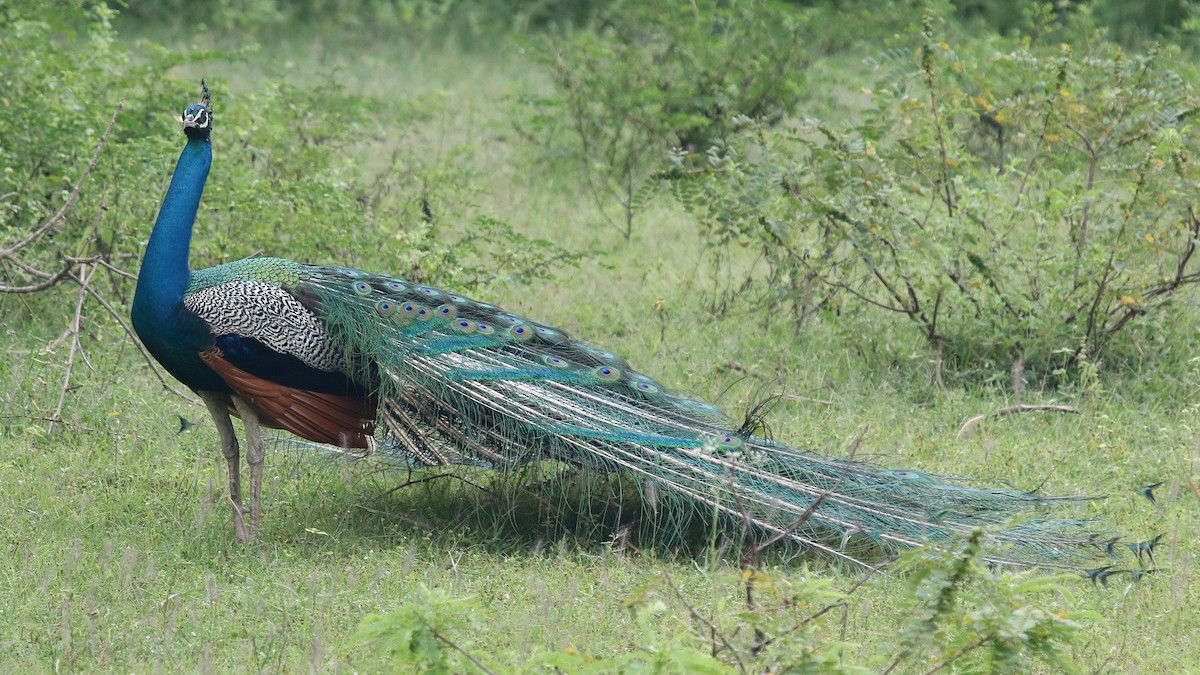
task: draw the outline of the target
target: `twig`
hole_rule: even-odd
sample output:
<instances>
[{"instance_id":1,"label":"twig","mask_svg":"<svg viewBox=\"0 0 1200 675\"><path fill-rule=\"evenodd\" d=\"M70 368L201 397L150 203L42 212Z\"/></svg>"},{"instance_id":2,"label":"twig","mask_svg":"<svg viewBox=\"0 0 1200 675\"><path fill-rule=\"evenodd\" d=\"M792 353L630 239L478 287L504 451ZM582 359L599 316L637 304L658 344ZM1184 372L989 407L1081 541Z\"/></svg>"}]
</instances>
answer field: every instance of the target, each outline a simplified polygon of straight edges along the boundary
<instances>
[{"instance_id":1,"label":"twig","mask_svg":"<svg viewBox=\"0 0 1200 675\"><path fill-rule=\"evenodd\" d=\"M719 642L722 648L732 655L737 655L737 651L724 635L713 622L702 616L686 598L681 590L669 574L665 576L665 580L675 594L678 600L683 603L693 619L708 628L712 637L710 639L713 643L713 657L717 655L716 643ZM746 672L745 667L738 659L738 668L739 672Z\"/></svg>"},{"instance_id":2,"label":"twig","mask_svg":"<svg viewBox=\"0 0 1200 675\"><path fill-rule=\"evenodd\" d=\"M122 316L107 300L88 285L81 283L77 277L72 276L73 280L80 284L85 291L101 304L119 324L132 341L160 383L166 390L182 399L190 405L197 405L199 401L176 389L163 377L155 363L132 329Z\"/></svg>"},{"instance_id":3,"label":"twig","mask_svg":"<svg viewBox=\"0 0 1200 675\"><path fill-rule=\"evenodd\" d=\"M830 400L821 399L790 394L780 393L776 395L779 400L792 401L798 401L814 403L829 406L833 406L834 402Z\"/></svg>"},{"instance_id":4,"label":"twig","mask_svg":"<svg viewBox=\"0 0 1200 675\"><path fill-rule=\"evenodd\" d=\"M956 439L961 439L964 433L983 420L993 417L998 417L1026 412L1056 412L1070 414L1080 414L1079 410L1073 406L1028 404L1017 404L997 409L989 413L980 414L969 419L963 424L956 435Z\"/></svg>"},{"instance_id":5,"label":"twig","mask_svg":"<svg viewBox=\"0 0 1200 675\"><path fill-rule=\"evenodd\" d=\"M120 101L117 106L107 126L96 146L93 155L68 196L59 210L46 221L32 232L12 246L0 252L0 258L11 258L13 254L58 225L65 216L67 211L78 197L83 183L95 167L99 156L118 117L124 106L124 102Z\"/></svg>"},{"instance_id":6,"label":"twig","mask_svg":"<svg viewBox=\"0 0 1200 675\"><path fill-rule=\"evenodd\" d=\"M835 493L844 480L851 467L851 461L866 436L865 429L855 440L838 476L832 485L821 493L805 510L786 527L778 528L770 537L754 546L741 560L741 567L757 567L762 555L769 547L778 542L793 535L813 514L826 499ZM877 569L845 554L840 555L871 570ZM747 522L755 522L750 515L743 514ZM835 552L831 547L821 547L828 551Z\"/></svg>"},{"instance_id":7,"label":"twig","mask_svg":"<svg viewBox=\"0 0 1200 675\"><path fill-rule=\"evenodd\" d=\"M0 420L23 420L33 422L42 422L50 424L60 423L66 426L73 427L79 431L87 433L98 433L98 430L81 425L69 423L49 417L26 415L2 415Z\"/></svg>"},{"instance_id":8,"label":"twig","mask_svg":"<svg viewBox=\"0 0 1200 675\"><path fill-rule=\"evenodd\" d=\"M136 281L137 275L125 271L116 267L103 258L99 258L95 261L110 271L118 275L130 280Z\"/></svg>"},{"instance_id":9,"label":"twig","mask_svg":"<svg viewBox=\"0 0 1200 675\"><path fill-rule=\"evenodd\" d=\"M69 350L63 382L55 410L50 416L52 421L47 424L47 434L52 433L55 421L60 420L66 397L69 390L76 356L82 349L80 342L81 320L84 303L87 296L86 288L96 268L93 264L88 273L86 266L82 268L78 279L81 285L70 327L71 335Z\"/></svg>"},{"instance_id":10,"label":"twig","mask_svg":"<svg viewBox=\"0 0 1200 675\"><path fill-rule=\"evenodd\" d=\"M9 253L0 257L9 260L14 266L32 276L44 279L52 276L51 273L46 272L33 267L22 261L13 253Z\"/></svg>"},{"instance_id":11,"label":"twig","mask_svg":"<svg viewBox=\"0 0 1200 675\"><path fill-rule=\"evenodd\" d=\"M21 286L8 286L0 285L0 293L9 294L25 294L36 293L47 289L53 286L66 277L69 276L72 270L70 266L68 266L58 272L47 277L42 281L32 284ZM0 256L4 256L1 252Z\"/></svg>"},{"instance_id":12,"label":"twig","mask_svg":"<svg viewBox=\"0 0 1200 675\"><path fill-rule=\"evenodd\" d=\"M495 671L488 668L478 659L457 644L441 634L441 633L431 626L427 625L430 632L438 641L458 652L468 659L478 668L483 672L491 675L495 675Z\"/></svg>"},{"instance_id":13,"label":"twig","mask_svg":"<svg viewBox=\"0 0 1200 675\"><path fill-rule=\"evenodd\" d=\"M960 659L968 653L981 647L989 641L993 636L989 634L982 637L975 643L964 649L957 651L951 655L935 664L933 668L925 671L924 675L930 675L942 669Z\"/></svg>"},{"instance_id":14,"label":"twig","mask_svg":"<svg viewBox=\"0 0 1200 675\"><path fill-rule=\"evenodd\" d=\"M376 499L382 499L401 489L415 485L430 482L444 478L461 478L453 473L440 473L433 475L418 479L410 479L400 484L396 485L377 495ZM489 490L464 478L463 482L484 492L490 494Z\"/></svg>"},{"instance_id":15,"label":"twig","mask_svg":"<svg viewBox=\"0 0 1200 675\"><path fill-rule=\"evenodd\" d=\"M799 621L792 627L779 633L775 637L765 640L758 646L762 649L814 621L830 611L839 608L847 608L848 604L845 597L826 605L819 610ZM864 575L845 592L846 597L851 595L872 578L874 574L881 572L891 562L885 562L877 566L869 568L868 572ZM843 640L845 627L843 623Z\"/></svg>"}]
</instances>

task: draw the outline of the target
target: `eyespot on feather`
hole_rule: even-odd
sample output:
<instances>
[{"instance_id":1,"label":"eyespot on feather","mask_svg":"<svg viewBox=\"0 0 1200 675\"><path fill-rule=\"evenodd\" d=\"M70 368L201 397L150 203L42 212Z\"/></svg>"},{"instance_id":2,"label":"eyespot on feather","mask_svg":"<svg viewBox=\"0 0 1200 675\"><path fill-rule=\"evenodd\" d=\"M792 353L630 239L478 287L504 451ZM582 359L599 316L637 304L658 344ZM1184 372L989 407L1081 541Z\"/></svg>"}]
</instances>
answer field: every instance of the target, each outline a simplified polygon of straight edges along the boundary
<instances>
[{"instance_id":1,"label":"eyespot on feather","mask_svg":"<svg viewBox=\"0 0 1200 675\"><path fill-rule=\"evenodd\" d=\"M621 371L615 367L607 366L601 366L596 368L592 371L595 376L602 381L607 382L613 382L619 380L621 376Z\"/></svg>"},{"instance_id":2,"label":"eyespot on feather","mask_svg":"<svg viewBox=\"0 0 1200 675\"><path fill-rule=\"evenodd\" d=\"M716 446L720 449L726 450L739 448L743 445L743 441L741 438L728 434L716 436Z\"/></svg>"},{"instance_id":3,"label":"eyespot on feather","mask_svg":"<svg viewBox=\"0 0 1200 675\"><path fill-rule=\"evenodd\" d=\"M391 300L386 299L378 300L375 305L376 312L382 316L386 317L392 315L397 311L397 303Z\"/></svg>"},{"instance_id":4,"label":"eyespot on feather","mask_svg":"<svg viewBox=\"0 0 1200 675\"><path fill-rule=\"evenodd\" d=\"M532 330L527 326L521 324L517 324L509 328L506 332L509 337L519 342L527 342L533 338L534 334Z\"/></svg>"},{"instance_id":5,"label":"eyespot on feather","mask_svg":"<svg viewBox=\"0 0 1200 675\"><path fill-rule=\"evenodd\" d=\"M642 376L638 376L631 380L632 385L636 390L648 394L658 393L662 389L655 383L648 378Z\"/></svg>"}]
</instances>

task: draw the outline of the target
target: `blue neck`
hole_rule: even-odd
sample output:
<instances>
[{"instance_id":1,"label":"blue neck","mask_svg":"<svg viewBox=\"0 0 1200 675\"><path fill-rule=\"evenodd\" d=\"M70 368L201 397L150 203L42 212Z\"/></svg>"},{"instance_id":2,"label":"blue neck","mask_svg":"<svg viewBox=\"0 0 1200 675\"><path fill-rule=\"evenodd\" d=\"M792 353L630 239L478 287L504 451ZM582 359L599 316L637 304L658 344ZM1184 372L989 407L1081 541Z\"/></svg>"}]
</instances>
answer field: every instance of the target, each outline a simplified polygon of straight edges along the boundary
<instances>
[{"instance_id":1,"label":"blue neck","mask_svg":"<svg viewBox=\"0 0 1200 675\"><path fill-rule=\"evenodd\" d=\"M212 160L211 144L207 138L190 138L183 149L145 251L134 298L133 308L135 316L144 313L160 317L175 310L181 302L189 281L190 273L188 262L193 226Z\"/></svg>"}]
</instances>

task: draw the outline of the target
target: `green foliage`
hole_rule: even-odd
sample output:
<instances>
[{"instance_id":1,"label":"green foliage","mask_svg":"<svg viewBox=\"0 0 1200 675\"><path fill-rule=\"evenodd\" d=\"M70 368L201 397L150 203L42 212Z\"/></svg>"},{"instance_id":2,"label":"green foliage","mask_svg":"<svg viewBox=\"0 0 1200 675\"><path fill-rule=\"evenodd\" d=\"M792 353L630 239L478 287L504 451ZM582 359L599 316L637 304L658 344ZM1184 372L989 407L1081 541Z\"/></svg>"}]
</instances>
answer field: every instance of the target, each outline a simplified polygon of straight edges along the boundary
<instances>
[{"instance_id":1,"label":"green foliage","mask_svg":"<svg viewBox=\"0 0 1200 675\"><path fill-rule=\"evenodd\" d=\"M960 49L939 38L930 20L909 46L897 48L877 61L881 77L866 93L872 106L850 121L810 121L795 135L759 129L710 154L710 166L692 185L675 188L720 245L736 242L760 248L770 269L771 288L786 295L799 318L815 311L884 311L907 320L951 368L1029 367L1043 376L1078 361L1117 354L1131 321L1164 320L1182 290L1200 280L1200 262L1192 256L1200 232L1194 190L1200 179L1195 162L1200 138L1189 119L1198 106L1193 70L1168 49L1132 54L1092 36L1080 37L1087 50L1025 46L1004 50L1002 42L977 42Z\"/></svg>"},{"instance_id":2,"label":"green foliage","mask_svg":"<svg viewBox=\"0 0 1200 675\"><path fill-rule=\"evenodd\" d=\"M999 3L986 0L961 0L954 4L960 17L983 21L986 26L1002 34L1012 31L1029 32L1049 28L1055 31L1066 29L1082 15L1104 27L1110 37L1127 45L1145 41L1149 39L1177 38L1196 33L1196 4L1190 0L1091 0L1067 2L1017 3ZM1037 17L1049 18L1045 22Z\"/></svg>"},{"instance_id":3,"label":"green foliage","mask_svg":"<svg viewBox=\"0 0 1200 675\"><path fill-rule=\"evenodd\" d=\"M1082 635L1081 619L1096 617L1089 613L1068 611L1058 606L1061 600L1074 600L1064 584L1077 575L1014 577L998 572L983 559L984 532L977 530L955 550L948 550L930 559L928 551L908 555L906 564L911 597L910 620L901 637L902 648L895 663L910 663L920 659L937 662L937 668L953 662L956 667L971 672L1026 672L1040 660L1054 667L1056 672L1078 672L1066 652Z\"/></svg>"},{"instance_id":4,"label":"green foliage","mask_svg":"<svg viewBox=\"0 0 1200 675\"><path fill-rule=\"evenodd\" d=\"M554 95L535 101L534 129L563 127L574 140L573 154L579 159L587 189L608 223L629 239L635 216L654 192L653 170L661 166L669 148L681 148L685 153L702 152L734 131L745 116L773 124L795 107L805 63L803 14L772 0L739 0L727 3L707 0L695 3L618 1L607 6L586 29L545 37L536 52L553 77Z\"/></svg>"},{"instance_id":5,"label":"green foliage","mask_svg":"<svg viewBox=\"0 0 1200 675\"><path fill-rule=\"evenodd\" d=\"M157 116L146 103L161 91L162 81L149 73L170 67L174 60L162 57L139 64L117 40L110 22L114 14L102 4L66 3L49 9L37 2L14 2L3 5L7 21L0 47L0 70L5 85L0 100L0 213L0 248L6 248L33 231L59 210L92 155L109 119L122 101L125 105L109 140L110 148L131 146L142 152L129 163L152 162L150 148L136 146L136 139L144 135L147 122ZM106 189L83 192L73 212L56 227L55 242L39 250L25 250L26 262L37 267L60 264L62 255L87 256L96 250L86 235L93 225L113 227L100 206L103 202L120 210L132 187L117 181L124 166L114 166L106 154L93 181L107 184Z\"/></svg>"},{"instance_id":6,"label":"green foliage","mask_svg":"<svg viewBox=\"0 0 1200 675\"><path fill-rule=\"evenodd\" d=\"M430 162L398 151L393 155L390 166L376 177L359 201L367 206L372 220L383 224L377 228L381 239L371 247L390 252L390 258L377 263L407 279L418 282L439 284L465 290L496 284L520 284L552 278L560 267L576 265L584 254L567 250L546 239L528 237L515 230L510 224L485 213L479 202L488 197L482 189L473 186L481 182L481 176L467 168L464 149L452 150L443 158ZM407 223L407 227L397 228L394 223Z\"/></svg>"},{"instance_id":7,"label":"green foliage","mask_svg":"<svg viewBox=\"0 0 1200 675\"><path fill-rule=\"evenodd\" d=\"M495 282L517 283L551 277L558 263L574 263L579 257L547 242L523 236L506 223L483 213L478 203L481 191L470 186L479 178L461 166L459 152L431 164L398 148L385 168L370 176L358 168L362 141L383 133L365 98L347 95L333 79L302 87L279 83L266 84L262 91L242 97L231 95L226 109L218 108L216 143L230 149L219 154L204 197L203 234L194 244L193 261L196 268L262 252L313 262L344 261L418 281L462 288L483 286Z\"/></svg>"},{"instance_id":8,"label":"green foliage","mask_svg":"<svg viewBox=\"0 0 1200 675\"><path fill-rule=\"evenodd\" d=\"M686 219L664 207L661 240L649 255L614 257L614 269L582 269L543 293L515 294L542 315L604 342L701 395L718 391L721 360L781 376L789 389L830 399L813 415L804 399L786 403L774 418L776 435L836 449L849 429L871 427L870 450L911 463L981 475L1011 472L1013 482L1032 488L1047 478L1066 491L1118 493L1166 478L1156 507L1136 494L1095 507L1140 506L1117 527L1168 533L1163 570L1123 592L1088 587L1077 599L976 565L960 573L953 555L911 572L919 587L905 594L903 576L878 575L845 599L833 592L858 580L827 568L817 577L794 561L743 580L736 572L608 548L562 519L511 514L470 487L427 498L419 486L390 492L400 478L371 463L322 462L298 451L269 453L267 490L273 506L261 546L231 547L216 436L199 410L162 393L114 324L84 317L90 367L53 434L46 434L44 390L56 388L69 341L31 350L30 341L60 335L76 298L60 293L0 297L3 330L0 510L4 519L3 670L151 671L168 664L180 670L378 670L352 635L364 613L379 612L377 658L427 668L442 659L457 672L473 669L466 657L425 629L431 628L491 667L612 672L671 664L729 670L742 660L756 671L842 667L896 653L900 634L909 653L977 671L1002 662L1029 668L1044 635L1049 648L1102 670L1114 660L1145 671L1184 671L1197 661L1192 493L1200 460L1185 442L1196 434L1195 372L1162 364L1139 371L1098 373L1099 360L1078 361L1078 380L1096 399L1085 415L1055 420L1016 415L956 442L949 433L967 416L1006 404L994 390L928 392L911 370L871 370L850 364L844 334L886 335L888 320L795 266L776 265L778 286L755 285L782 307L808 308L848 329L814 323L804 336L711 319L682 280L700 248ZM506 154L425 162L398 155L376 174L354 165L401 134L379 118L440 133L446 124L379 107L369 91L342 91L321 74L323 55L298 60L305 87L255 83L277 77L270 64L311 47L298 40L229 70L250 70L250 84L213 81L217 98L217 161L196 241L198 265L229 260L261 249L315 262L341 261L445 283L519 281L543 270L535 261L504 262L527 253L520 232L564 243L587 225L570 190L514 180L508 202L539 206L508 214L505 200L467 188L477 177L535 173L536 167L508 165ZM91 4L0 1L0 142L4 249L55 212L81 172L119 98L126 104L83 192L43 248L25 248L20 259L56 270L63 256L103 252L114 265L133 270L181 142L175 118L204 68L211 76L213 55L122 42ZM796 199L754 166L791 160L802 173L807 143L827 144L814 123L797 140L763 126L713 152L710 171L737 182L672 181L698 209L710 192L728 199L726 262L734 275L759 253L750 215L762 212L788 236ZM907 4L837 3L842 21L822 25L810 43L832 52L862 39L879 52L879 79L921 84L911 58L918 41L888 42L893 27L915 23ZM494 108L481 111L462 83L485 71L491 90L529 84L499 55L458 60L428 55L417 84L446 88L457 119L486 120L473 138L502 139L509 124ZM855 69L830 62L845 89L812 88L802 111L848 98L875 110L886 87L859 96ZM949 38L964 62L1020 51L979 32L980 46ZM1066 606L1094 607L1115 618L1080 631L1060 623ZM1178 301L1170 338L1189 346L1195 307ZM322 34L370 82L360 42ZM113 299L128 291L127 279L101 269L92 288ZM161 3L171 14L252 5L222 0L210 3ZM992 76L1016 96L1021 85L1001 59ZM405 656L385 651L390 630L410 634ZM656 297L666 298L662 326L641 323ZM464 234L478 218L495 233L482 243ZM972 142L1000 155L982 120ZM734 647L713 652L710 619ZM30 281L5 260L1 284ZM421 580L450 589L421 596L415 588ZM197 424L180 435L176 412ZM616 528L652 516L625 513ZM695 157L683 157L680 172L697 171ZM303 148L290 143L293 125L306 138ZM1029 142L1008 131L1006 149ZM845 135L855 121L824 125ZM413 610L389 624L391 607ZM941 78L954 66L939 52ZM1031 665L1057 669L1048 655ZM488 219L503 212L515 228ZM907 624L895 605L914 610ZM743 600L752 584L756 607ZM769 247L784 262L787 248Z\"/></svg>"},{"instance_id":9,"label":"green foliage","mask_svg":"<svg viewBox=\"0 0 1200 675\"><path fill-rule=\"evenodd\" d=\"M471 616L478 606L469 599L456 598L441 590L421 587L418 592L418 601L386 614L372 614L363 619L356 633L356 639L366 644L371 650L387 659L393 667L417 668L419 672L440 673L462 672L461 665L452 669L447 649L447 634L471 628Z\"/></svg>"},{"instance_id":10,"label":"green foliage","mask_svg":"<svg viewBox=\"0 0 1200 675\"><path fill-rule=\"evenodd\" d=\"M845 610L849 596L833 590L827 577L785 575L745 568L739 575L715 572L714 584L734 592L720 594L712 604L698 607L670 580L644 585L625 600L632 620L630 643L615 656L597 656L575 646L516 655L470 646L470 633L486 617L486 609L476 600L422 587L413 601L388 613L370 615L362 621L355 636L389 667L439 673L483 670L537 672L550 668L573 673L674 673L793 672L848 673L871 672L846 659L855 646L835 638L837 610ZM959 545L930 556L929 551L909 553L901 563L909 588L902 601L908 618L890 667L921 662L978 672L1023 672L1043 662L1059 672L1078 672L1068 653L1082 637L1083 620L1096 618L1092 613L1066 610L1059 605L1075 601L1065 585L1074 575L1009 575L990 568L983 557L983 531L977 531Z\"/></svg>"},{"instance_id":11,"label":"green foliage","mask_svg":"<svg viewBox=\"0 0 1200 675\"><path fill-rule=\"evenodd\" d=\"M146 41L133 48L119 41L112 25L113 13L103 5L18 3L3 7L11 21L0 49L5 86L0 104L0 272L0 317L24 323L38 316L71 326L66 370L50 419L59 418L72 382L72 367L84 324L113 329L127 324L132 278L183 140L177 113L200 93L197 79L173 75L178 66L193 68L219 59L215 54L194 49L185 55ZM363 148L417 118L415 108L383 105L363 95L346 93L334 74L311 73L302 87L272 80L233 88L214 78L215 159L197 221L190 265L199 268L254 255L267 254L326 264L354 265L463 289L495 283L517 284L552 276L557 266L579 259L549 242L524 236L478 206L470 172L444 165L406 159L398 149L392 163L374 172L360 165ZM63 303L61 289L71 284L78 297ZM124 340L122 331L102 339Z\"/></svg>"},{"instance_id":12,"label":"green foliage","mask_svg":"<svg viewBox=\"0 0 1200 675\"><path fill-rule=\"evenodd\" d=\"M505 37L509 31L523 32L529 28L581 24L606 4L605 0L544 0L516 3L505 0L215 0L201 4L178 0L163 0L152 3L129 3L122 13L142 25L149 23L168 26L186 26L189 30L247 33L266 39L299 26L318 27L326 33L332 31L390 41L400 38L408 42L433 45L439 39L462 37L467 44L491 43L491 38Z\"/></svg>"},{"instance_id":13,"label":"green foliage","mask_svg":"<svg viewBox=\"0 0 1200 675\"><path fill-rule=\"evenodd\" d=\"M546 668L573 673L670 673L801 672L848 673L864 671L841 662L847 645L830 639L830 622L825 619L830 609L842 606L843 596L831 590L829 580L814 577L793 583L779 576L747 570L740 575L720 574L719 583L734 588L744 585L747 603L744 607L722 599L703 617L672 582L644 585L625 601L634 628L627 646L614 656L598 656L576 646L556 650L534 649L530 654L511 655L469 648L469 632L486 612L476 599L455 597L443 591L421 588L414 601L388 613L370 615L363 620L355 636L391 669L412 668L420 672L463 672L481 670L493 662L495 671L543 672Z\"/></svg>"}]
</instances>

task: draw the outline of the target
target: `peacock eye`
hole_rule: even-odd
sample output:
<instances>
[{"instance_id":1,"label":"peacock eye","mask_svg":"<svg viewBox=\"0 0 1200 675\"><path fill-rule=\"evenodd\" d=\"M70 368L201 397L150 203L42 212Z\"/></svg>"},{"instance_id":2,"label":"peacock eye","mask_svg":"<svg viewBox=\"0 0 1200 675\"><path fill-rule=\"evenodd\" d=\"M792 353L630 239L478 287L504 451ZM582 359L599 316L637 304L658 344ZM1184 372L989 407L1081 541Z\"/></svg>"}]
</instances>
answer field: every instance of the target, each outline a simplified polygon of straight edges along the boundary
<instances>
[{"instance_id":1,"label":"peacock eye","mask_svg":"<svg viewBox=\"0 0 1200 675\"><path fill-rule=\"evenodd\" d=\"M727 450L730 449L735 449L743 445L742 439L738 437L728 434L727 434L716 437L716 442L717 447Z\"/></svg>"},{"instance_id":2,"label":"peacock eye","mask_svg":"<svg viewBox=\"0 0 1200 675\"><path fill-rule=\"evenodd\" d=\"M592 371L595 376L602 381L607 382L617 381L621 375L621 371L616 368L608 366L601 366Z\"/></svg>"},{"instance_id":3,"label":"peacock eye","mask_svg":"<svg viewBox=\"0 0 1200 675\"><path fill-rule=\"evenodd\" d=\"M640 391L644 393L651 394L656 393L660 391L659 387L646 379L640 379L641 375L638 379L634 381L634 386Z\"/></svg>"}]
</instances>

